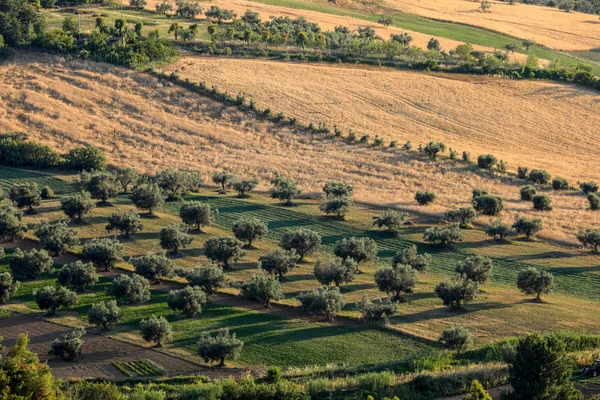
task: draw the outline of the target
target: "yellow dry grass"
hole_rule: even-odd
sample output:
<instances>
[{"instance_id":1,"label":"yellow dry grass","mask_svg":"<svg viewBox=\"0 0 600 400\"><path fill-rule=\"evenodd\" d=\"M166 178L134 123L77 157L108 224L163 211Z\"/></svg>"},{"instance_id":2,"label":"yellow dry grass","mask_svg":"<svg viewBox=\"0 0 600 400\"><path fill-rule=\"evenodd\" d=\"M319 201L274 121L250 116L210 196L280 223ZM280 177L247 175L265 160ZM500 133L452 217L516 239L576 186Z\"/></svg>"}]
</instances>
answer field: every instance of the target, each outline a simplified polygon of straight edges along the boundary
<instances>
[{"instance_id":1,"label":"yellow dry grass","mask_svg":"<svg viewBox=\"0 0 600 400\"><path fill-rule=\"evenodd\" d=\"M484 13L480 11L480 1L460 0L382 0L381 4L388 8L432 18L478 26L525 39L533 39L538 43L554 49L569 51L582 51L600 48L600 23L597 15L593 15L573 12L567 13L554 8L522 4L509 5L508 2L492 1L491 12Z\"/></svg>"},{"instance_id":2,"label":"yellow dry grass","mask_svg":"<svg viewBox=\"0 0 600 400\"><path fill-rule=\"evenodd\" d=\"M228 168L239 174L261 176L265 189L267 179L278 171L299 180L305 192L318 191L325 180L333 178L349 181L356 186L356 199L426 213L439 214L454 206L469 204L472 187L485 187L504 197L506 204L505 219L512 220L517 213L533 215L531 204L518 200L519 184L507 183L477 174L460 164L428 161L413 153L368 148L326 139L314 138L262 122L200 96L159 81L143 73L90 62L39 55L21 55L0 67L0 131L19 130L30 132L33 139L42 141L62 150L83 144L93 144L105 150L112 163L151 172L167 167L200 170L207 174L217 169ZM490 152L507 159L512 169L518 164L543 168L572 179L600 179L591 158L599 150L592 135L599 118L597 98L590 93L573 87L541 82L516 82L484 78L440 76L385 70L227 59L187 58L169 68L196 81L203 80L235 93L242 91L253 94L261 108L268 105L274 111L353 128L360 134L378 135L400 141L411 140L416 145L433 139L440 140L459 150L470 150L475 154ZM552 193L556 210L543 214L547 234L572 241L575 229L598 225L599 214L587 210L585 197ZM413 199L415 190L432 189L439 195L434 206L418 208Z\"/></svg>"}]
</instances>

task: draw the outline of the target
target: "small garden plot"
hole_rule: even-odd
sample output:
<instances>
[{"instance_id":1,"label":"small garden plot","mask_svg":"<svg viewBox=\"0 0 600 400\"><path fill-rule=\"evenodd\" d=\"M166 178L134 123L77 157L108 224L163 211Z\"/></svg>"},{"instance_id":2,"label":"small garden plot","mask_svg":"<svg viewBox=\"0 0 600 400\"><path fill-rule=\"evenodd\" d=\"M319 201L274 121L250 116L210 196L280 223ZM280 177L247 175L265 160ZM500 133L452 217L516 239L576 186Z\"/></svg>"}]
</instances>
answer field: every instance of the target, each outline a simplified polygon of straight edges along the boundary
<instances>
[{"instance_id":1,"label":"small garden plot","mask_svg":"<svg viewBox=\"0 0 600 400\"><path fill-rule=\"evenodd\" d=\"M127 362L113 362L112 365L116 368L123 374L128 377L152 377L156 376L165 375L166 373L165 369L157 363L149 359L140 360Z\"/></svg>"}]
</instances>

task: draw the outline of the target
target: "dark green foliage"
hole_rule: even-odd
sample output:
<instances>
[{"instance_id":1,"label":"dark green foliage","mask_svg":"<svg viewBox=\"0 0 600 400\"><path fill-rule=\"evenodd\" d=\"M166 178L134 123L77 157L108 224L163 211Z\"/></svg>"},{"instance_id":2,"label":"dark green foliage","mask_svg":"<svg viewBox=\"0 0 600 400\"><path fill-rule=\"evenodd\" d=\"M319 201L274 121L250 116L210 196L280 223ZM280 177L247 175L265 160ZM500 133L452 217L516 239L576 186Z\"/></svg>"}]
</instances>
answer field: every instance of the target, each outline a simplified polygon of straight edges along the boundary
<instances>
[{"instance_id":1,"label":"dark green foliage","mask_svg":"<svg viewBox=\"0 0 600 400\"><path fill-rule=\"evenodd\" d=\"M312 291L304 292L300 293L297 297L301 304L302 309L313 315L323 315L328 320L332 320L341 310L344 304L344 300L342 295L337 287L331 288L324 288L320 287Z\"/></svg>"},{"instance_id":2,"label":"dark green foliage","mask_svg":"<svg viewBox=\"0 0 600 400\"><path fill-rule=\"evenodd\" d=\"M548 195L538 194L539 195L535 195L532 199L533 203L533 207L535 210L542 211L551 211L552 209L552 201L550 197Z\"/></svg>"},{"instance_id":3,"label":"dark green foliage","mask_svg":"<svg viewBox=\"0 0 600 400\"><path fill-rule=\"evenodd\" d=\"M582 229L576 234L577 240L581 243L583 247L590 247L594 253L598 253L598 251L600 244L600 229L596 228L592 229L588 228L586 229Z\"/></svg>"},{"instance_id":4,"label":"dark green foliage","mask_svg":"<svg viewBox=\"0 0 600 400\"><path fill-rule=\"evenodd\" d=\"M537 189L530 185L528 185L520 189L520 196L521 200L527 201L531 201L533 198L537 193Z\"/></svg>"},{"instance_id":5,"label":"dark green foliage","mask_svg":"<svg viewBox=\"0 0 600 400\"><path fill-rule=\"evenodd\" d=\"M95 285L99 280L99 278L95 271L94 267L92 263L84 263L80 261L77 261L73 263L64 265L59 272L57 280L60 285L70 288L80 293L85 291L86 287Z\"/></svg>"},{"instance_id":6,"label":"dark green foliage","mask_svg":"<svg viewBox=\"0 0 600 400\"><path fill-rule=\"evenodd\" d=\"M157 173L155 180L157 185L167 194L167 201L178 201L182 200L182 196L187 194L191 190L198 185L197 179L191 173L183 171L178 171L172 168L168 168Z\"/></svg>"},{"instance_id":7,"label":"dark green foliage","mask_svg":"<svg viewBox=\"0 0 600 400\"><path fill-rule=\"evenodd\" d=\"M148 253L144 255L136 257L131 257L128 262L133 265L137 274L155 283L160 283L161 279L172 276L176 263L165 256L165 252L161 253Z\"/></svg>"},{"instance_id":8,"label":"dark green foliage","mask_svg":"<svg viewBox=\"0 0 600 400\"><path fill-rule=\"evenodd\" d=\"M1 11L0 18L0 34L3 38L3 41L7 46L14 47L21 44L26 44L32 41L35 37L43 32L45 27L45 19L43 14L37 12L35 8L26 1L22 0L5 0L0 6Z\"/></svg>"},{"instance_id":9,"label":"dark green foliage","mask_svg":"<svg viewBox=\"0 0 600 400\"><path fill-rule=\"evenodd\" d=\"M323 187L323 190L327 198L335 198L342 197L351 198L353 194L353 186L350 184L342 181L328 180Z\"/></svg>"},{"instance_id":10,"label":"dark green foliage","mask_svg":"<svg viewBox=\"0 0 600 400\"><path fill-rule=\"evenodd\" d=\"M459 225L450 225L443 228L437 227L431 227L426 229L423 235L423 239L427 242L438 244L442 246L449 246L456 242L462 241L462 235L458 226Z\"/></svg>"},{"instance_id":11,"label":"dark green foliage","mask_svg":"<svg viewBox=\"0 0 600 400\"><path fill-rule=\"evenodd\" d=\"M62 358L62 359L71 361L76 359L80 356L84 342L80 339L87 332L82 328L78 328L73 331L62 335L51 343L51 348L48 354L51 356Z\"/></svg>"},{"instance_id":12,"label":"dark green foliage","mask_svg":"<svg viewBox=\"0 0 600 400\"><path fill-rule=\"evenodd\" d=\"M19 132L10 132L0 136L0 164L4 165L21 167L22 166L31 166L39 168L49 168L58 166L61 161L61 156L48 146L38 143L28 141L28 134ZM2 51L0 48L0 58Z\"/></svg>"},{"instance_id":13,"label":"dark green foliage","mask_svg":"<svg viewBox=\"0 0 600 400\"><path fill-rule=\"evenodd\" d=\"M174 224L167 227L161 229L159 233L160 245L162 248L174 254L178 253L179 248L184 247L184 248L192 242L192 237L187 233L189 226L185 224Z\"/></svg>"},{"instance_id":14,"label":"dark green foliage","mask_svg":"<svg viewBox=\"0 0 600 400\"><path fill-rule=\"evenodd\" d=\"M454 309L460 309L462 305L473 301L479 292L479 284L468 279L463 275L456 275L456 276L446 281L440 283L436 286L435 291L438 297L443 301L444 305Z\"/></svg>"},{"instance_id":15,"label":"dark green foliage","mask_svg":"<svg viewBox=\"0 0 600 400\"><path fill-rule=\"evenodd\" d=\"M71 169L82 171L81 170L89 171L93 170L98 171L103 171L106 167L106 158L103 151L93 146L86 146L84 147L76 148L69 151L65 157L66 162Z\"/></svg>"},{"instance_id":16,"label":"dark green foliage","mask_svg":"<svg viewBox=\"0 0 600 400\"><path fill-rule=\"evenodd\" d=\"M477 216L476 210L472 207L462 207L464 208L454 209L447 211L445 215L445 219L450 222L460 222L459 227L464 228L472 228L472 222Z\"/></svg>"},{"instance_id":17,"label":"dark green foliage","mask_svg":"<svg viewBox=\"0 0 600 400\"><path fill-rule=\"evenodd\" d=\"M24 183L22 184L18 184L11 187L9 193L9 199L13 202L16 207L20 209L27 208L27 213L32 214L37 213L33 207L40 205L41 201L41 194L37 184L35 183Z\"/></svg>"},{"instance_id":18,"label":"dark green foliage","mask_svg":"<svg viewBox=\"0 0 600 400\"><path fill-rule=\"evenodd\" d=\"M345 197L337 197L330 200L324 202L320 204L319 208L323 213L328 214L335 214L338 219L344 219L350 207L354 204L351 198Z\"/></svg>"},{"instance_id":19,"label":"dark green foliage","mask_svg":"<svg viewBox=\"0 0 600 400\"><path fill-rule=\"evenodd\" d=\"M334 254L338 257L345 259L350 258L354 260L358 265L365 261L371 261L375 259L377 255L378 249L376 242L372 239L364 237L351 237L349 238L345 238L337 242L334 249Z\"/></svg>"},{"instance_id":20,"label":"dark green foliage","mask_svg":"<svg viewBox=\"0 0 600 400\"><path fill-rule=\"evenodd\" d=\"M72 196L63 198L61 200L61 210L69 217L75 222L81 222L84 215L92 211L96 206L95 202L91 198L90 193L86 192L79 192Z\"/></svg>"},{"instance_id":21,"label":"dark green foliage","mask_svg":"<svg viewBox=\"0 0 600 400\"><path fill-rule=\"evenodd\" d=\"M388 231L392 233L396 233L403 224L408 216L408 213L404 212L397 211L389 209L383 213L374 217L373 225L380 228L387 227Z\"/></svg>"},{"instance_id":22,"label":"dark green foliage","mask_svg":"<svg viewBox=\"0 0 600 400\"><path fill-rule=\"evenodd\" d=\"M344 259L337 257L335 259L326 261L318 260L317 261L314 267L314 274L319 283L329 286L333 281L338 288L343 283L348 283L353 281L358 271L358 264L351 258Z\"/></svg>"},{"instance_id":23,"label":"dark green foliage","mask_svg":"<svg viewBox=\"0 0 600 400\"><path fill-rule=\"evenodd\" d=\"M284 298L281 285L275 277L266 273L260 273L258 274L254 274L250 280L243 283L241 287L240 296L262 303L267 308L271 308L271 300L280 300Z\"/></svg>"},{"instance_id":24,"label":"dark green foliage","mask_svg":"<svg viewBox=\"0 0 600 400\"><path fill-rule=\"evenodd\" d=\"M170 291L168 296L167 303L169 308L175 311L178 311L188 317L192 317L200 313L208 300L206 295L200 287L187 286L183 289Z\"/></svg>"},{"instance_id":25,"label":"dark green foliage","mask_svg":"<svg viewBox=\"0 0 600 400\"><path fill-rule=\"evenodd\" d=\"M293 250L300 256L298 261L302 261L307 254L308 256L319 249L321 242L321 238L319 234L306 228L301 228L289 231L288 231L283 234L279 246L285 250Z\"/></svg>"},{"instance_id":26,"label":"dark green foliage","mask_svg":"<svg viewBox=\"0 0 600 400\"><path fill-rule=\"evenodd\" d=\"M483 215L494 216L498 215L502 211L503 207L503 200L499 196L489 195L483 195L473 198L473 208L479 213Z\"/></svg>"},{"instance_id":27,"label":"dark green foliage","mask_svg":"<svg viewBox=\"0 0 600 400\"><path fill-rule=\"evenodd\" d=\"M264 238L268 232L268 228L266 224L256 218L247 218L245 219L241 219L235 222L232 226L232 230L235 236L238 240L247 242L247 247L251 248L254 240Z\"/></svg>"},{"instance_id":28,"label":"dark green foliage","mask_svg":"<svg viewBox=\"0 0 600 400\"><path fill-rule=\"evenodd\" d=\"M582 400L583 397L580 392L574 389L570 381L574 364L572 359L567 355L564 342L559 338L552 336L542 337L538 335L530 335L520 339L516 347L515 357L509 365L509 383L514 391L507 396L508 399L521 400L552 400L556 399L573 400Z\"/></svg>"},{"instance_id":29,"label":"dark green foliage","mask_svg":"<svg viewBox=\"0 0 600 400\"><path fill-rule=\"evenodd\" d=\"M563 178L559 177L555 177L552 181L552 186L554 190L569 190L569 184L567 180Z\"/></svg>"},{"instance_id":30,"label":"dark green foliage","mask_svg":"<svg viewBox=\"0 0 600 400\"><path fill-rule=\"evenodd\" d=\"M279 274L280 279L287 273L296 267L298 257L294 249L288 251L281 249L274 249L265 255L258 258L258 268L263 270L271 274Z\"/></svg>"},{"instance_id":31,"label":"dark green foliage","mask_svg":"<svg viewBox=\"0 0 600 400\"><path fill-rule=\"evenodd\" d=\"M5 241L14 241L18 239L22 239L27 231L27 224L21 220L22 215L21 212L10 208L5 209L0 209L0 240Z\"/></svg>"},{"instance_id":32,"label":"dark green foliage","mask_svg":"<svg viewBox=\"0 0 600 400\"><path fill-rule=\"evenodd\" d=\"M265 383L274 384L279 382L282 380L282 376L281 369L278 367L271 367L267 370L267 374L264 378Z\"/></svg>"},{"instance_id":33,"label":"dark green foliage","mask_svg":"<svg viewBox=\"0 0 600 400\"><path fill-rule=\"evenodd\" d=\"M57 256L61 256L70 248L79 244L78 231L73 229L69 229L66 222L57 222L51 223L44 221L34 226L34 232L39 241L41 247Z\"/></svg>"},{"instance_id":34,"label":"dark green foliage","mask_svg":"<svg viewBox=\"0 0 600 400\"><path fill-rule=\"evenodd\" d=\"M0 303L6 302L18 289L20 285L20 281L14 281L12 276L10 272L0 272Z\"/></svg>"},{"instance_id":35,"label":"dark green foliage","mask_svg":"<svg viewBox=\"0 0 600 400\"><path fill-rule=\"evenodd\" d=\"M225 366L225 360L235 361L239 356L244 344L241 340L237 339L235 333L230 334L228 327L217 331L215 335L213 335L209 332L203 332L200 337L197 343L199 355L207 362L219 362L219 366Z\"/></svg>"},{"instance_id":36,"label":"dark green foliage","mask_svg":"<svg viewBox=\"0 0 600 400\"><path fill-rule=\"evenodd\" d=\"M537 301L541 301L542 294L548 294L554 288L554 278L552 274L546 271L538 271L535 267L531 267L520 272L517 278L517 287L526 295L535 295Z\"/></svg>"},{"instance_id":37,"label":"dark green foliage","mask_svg":"<svg viewBox=\"0 0 600 400\"><path fill-rule=\"evenodd\" d=\"M484 169L489 169L493 168L497 161L496 157L490 154L486 154L488 155L479 155L478 158L477 163L478 161L478 167Z\"/></svg>"},{"instance_id":38,"label":"dark green foliage","mask_svg":"<svg viewBox=\"0 0 600 400\"><path fill-rule=\"evenodd\" d=\"M111 324L115 324L119 323L122 315L120 310L115 300L111 300L109 301L96 303L91 305L91 307L87 315L89 324L93 324L98 325L103 327L103 330L107 330L107 326Z\"/></svg>"},{"instance_id":39,"label":"dark green foliage","mask_svg":"<svg viewBox=\"0 0 600 400\"><path fill-rule=\"evenodd\" d=\"M231 10L224 9L217 6L213 4L205 13L206 17L216 19L220 23L225 20L231 20L235 18L236 14Z\"/></svg>"},{"instance_id":40,"label":"dark green foliage","mask_svg":"<svg viewBox=\"0 0 600 400\"><path fill-rule=\"evenodd\" d=\"M106 230L109 232L116 231L120 234L127 238L128 238L137 233L142 231L143 227L139 216L135 211L131 210L125 212L119 211L109 214L107 221Z\"/></svg>"},{"instance_id":41,"label":"dark green foliage","mask_svg":"<svg viewBox=\"0 0 600 400\"><path fill-rule=\"evenodd\" d=\"M590 205L590 209L592 210L596 210L600 209L600 198L597 194L593 193L589 193L587 196L587 199Z\"/></svg>"},{"instance_id":42,"label":"dark green foliage","mask_svg":"<svg viewBox=\"0 0 600 400\"><path fill-rule=\"evenodd\" d=\"M211 178L214 183L221 186L221 193L225 193L227 187L234 176L230 173L224 170L222 171L218 171L214 173L213 174ZM207 17L209 12L210 11L207 11ZM217 5L212 7L217 7L218 9Z\"/></svg>"},{"instance_id":43,"label":"dark green foliage","mask_svg":"<svg viewBox=\"0 0 600 400\"><path fill-rule=\"evenodd\" d=\"M471 158L470 152L464 151L463 150L462 156L462 160L466 162L470 162Z\"/></svg>"},{"instance_id":44,"label":"dark green foliage","mask_svg":"<svg viewBox=\"0 0 600 400\"><path fill-rule=\"evenodd\" d=\"M141 210L147 210L149 215L153 215L153 212L164 204L164 199L161 190L157 184L140 184L142 185L135 186L130 196L130 199L137 208Z\"/></svg>"},{"instance_id":45,"label":"dark green foliage","mask_svg":"<svg viewBox=\"0 0 600 400\"><path fill-rule=\"evenodd\" d=\"M122 261L123 246L119 241L110 239L90 239L83 247L83 256L94 264L98 268L104 268L105 271L109 271L115 267L117 262Z\"/></svg>"},{"instance_id":46,"label":"dark green foliage","mask_svg":"<svg viewBox=\"0 0 600 400\"><path fill-rule=\"evenodd\" d=\"M121 301L125 301L132 304L136 304L144 303L150 299L150 285L147 279L137 274L132 274L131 276L122 274L117 278L113 279L111 286L107 290L108 294Z\"/></svg>"},{"instance_id":47,"label":"dark green foliage","mask_svg":"<svg viewBox=\"0 0 600 400\"><path fill-rule=\"evenodd\" d=\"M406 151L410 151L412 148L413 147L411 142L409 141L408 141L403 145L402 149Z\"/></svg>"},{"instance_id":48,"label":"dark green foliage","mask_svg":"<svg viewBox=\"0 0 600 400\"><path fill-rule=\"evenodd\" d=\"M134 185L138 182L140 178L140 174L133 168L118 168L113 171L115 178L116 182L122 186L123 192L128 193L130 186Z\"/></svg>"},{"instance_id":49,"label":"dark green foliage","mask_svg":"<svg viewBox=\"0 0 600 400\"><path fill-rule=\"evenodd\" d=\"M535 235L543 229L543 223L541 218L536 218L530 219L526 217L517 217L512 227L516 232L518 234L522 234L526 235L527 240L531 240Z\"/></svg>"},{"instance_id":50,"label":"dark green foliage","mask_svg":"<svg viewBox=\"0 0 600 400\"><path fill-rule=\"evenodd\" d=\"M393 23L391 22L393 22L391 17L387 15L380 15L378 18L377 22L387 27Z\"/></svg>"},{"instance_id":51,"label":"dark green foliage","mask_svg":"<svg viewBox=\"0 0 600 400\"><path fill-rule=\"evenodd\" d=\"M269 188L269 193L272 198L277 199L284 201L286 205L291 205L294 199L300 195L302 191L297 187L297 183L293 180L284 178L279 175L270 181L273 186L270 190Z\"/></svg>"},{"instance_id":52,"label":"dark green foliage","mask_svg":"<svg viewBox=\"0 0 600 400\"><path fill-rule=\"evenodd\" d=\"M471 335L468 329L460 325L453 325L445 327L439 339L440 342L444 344L444 346L452 350L456 350L458 354L464 349L466 349L472 342Z\"/></svg>"},{"instance_id":53,"label":"dark green foliage","mask_svg":"<svg viewBox=\"0 0 600 400\"><path fill-rule=\"evenodd\" d=\"M424 272L428 269L431 264L432 259L430 254L426 253L422 254L417 254L417 248L414 244L405 249L400 252L396 253L392 260L392 267L396 267L399 265L409 265L414 269L419 272Z\"/></svg>"},{"instance_id":54,"label":"dark green foliage","mask_svg":"<svg viewBox=\"0 0 600 400\"><path fill-rule=\"evenodd\" d=\"M472 256L468 256L463 262L459 262L455 269L456 273L466 276L467 279L482 284L486 283L490 277L492 268L492 261L490 258L479 255L474 255Z\"/></svg>"},{"instance_id":55,"label":"dark green foliage","mask_svg":"<svg viewBox=\"0 0 600 400\"><path fill-rule=\"evenodd\" d=\"M433 160L437 159L437 157L438 153L442 153L446 150L446 146L444 143L440 142L429 142L429 144L428 145L424 147L423 151L427 154L430 159Z\"/></svg>"},{"instance_id":56,"label":"dark green foliage","mask_svg":"<svg viewBox=\"0 0 600 400\"><path fill-rule=\"evenodd\" d=\"M212 296L218 289L226 287L226 279L221 267L215 264L208 264L199 268L188 268L176 270L177 275L186 278L190 286L199 286L208 296Z\"/></svg>"},{"instance_id":57,"label":"dark green foliage","mask_svg":"<svg viewBox=\"0 0 600 400\"><path fill-rule=\"evenodd\" d=\"M518 169L517 175L519 179L527 179L528 177L528 168L519 166Z\"/></svg>"},{"instance_id":58,"label":"dark green foliage","mask_svg":"<svg viewBox=\"0 0 600 400\"><path fill-rule=\"evenodd\" d=\"M258 185L259 181L258 178L236 178L230 182L229 186L238 192L238 197L243 198L250 196L248 193L254 189Z\"/></svg>"},{"instance_id":59,"label":"dark green foliage","mask_svg":"<svg viewBox=\"0 0 600 400\"><path fill-rule=\"evenodd\" d=\"M439 51L441 47L439 41L435 38L432 37L429 41L427 45L427 49L430 50L435 51Z\"/></svg>"},{"instance_id":60,"label":"dark green foliage","mask_svg":"<svg viewBox=\"0 0 600 400\"><path fill-rule=\"evenodd\" d=\"M499 218L493 222L485 228L485 232L495 240L498 241L502 240L509 236L510 236L514 233L510 225L502 223L502 220Z\"/></svg>"},{"instance_id":61,"label":"dark green foliage","mask_svg":"<svg viewBox=\"0 0 600 400\"><path fill-rule=\"evenodd\" d=\"M542 184L547 184L550 182L551 176L547 171L543 170L532 170L529 174L529 180L535 183Z\"/></svg>"},{"instance_id":62,"label":"dark green foliage","mask_svg":"<svg viewBox=\"0 0 600 400\"><path fill-rule=\"evenodd\" d=\"M157 317L153 315L149 318L140 321L140 330L142 338L147 342L152 342L156 343L156 347L162 347L162 344L172 340L172 330L171 326L163 316Z\"/></svg>"},{"instance_id":63,"label":"dark green foliage","mask_svg":"<svg viewBox=\"0 0 600 400\"><path fill-rule=\"evenodd\" d=\"M87 381L82 381L70 385L68 391L69 399L86 400L125 400L125 398L118 387L113 383L106 382L98 383Z\"/></svg>"},{"instance_id":64,"label":"dark green foliage","mask_svg":"<svg viewBox=\"0 0 600 400\"><path fill-rule=\"evenodd\" d=\"M356 308L361 314L362 320L370 324L386 324L390 316L394 315L397 311L398 303L387 299L379 299L370 301L363 297L362 301L357 303Z\"/></svg>"},{"instance_id":65,"label":"dark green foliage","mask_svg":"<svg viewBox=\"0 0 600 400\"><path fill-rule=\"evenodd\" d=\"M395 300L402 300L402 293L411 293L414 291L414 287L418 284L418 276L416 271L409 265L398 264L394 267L385 266L378 269L375 274L375 282L380 290L394 297Z\"/></svg>"},{"instance_id":66,"label":"dark green foliage","mask_svg":"<svg viewBox=\"0 0 600 400\"><path fill-rule=\"evenodd\" d=\"M589 181L591 182L583 182L579 183L579 186L583 193L587 195L587 194L591 193L596 192L598 191L598 187L597 183L593 182Z\"/></svg>"},{"instance_id":67,"label":"dark green foliage","mask_svg":"<svg viewBox=\"0 0 600 400\"><path fill-rule=\"evenodd\" d=\"M192 201L182 205L179 211L180 218L181 218L183 223L191 226L195 226L199 232L203 226L210 226L214 221L214 214L209 204L196 201Z\"/></svg>"},{"instance_id":68,"label":"dark green foliage","mask_svg":"<svg viewBox=\"0 0 600 400\"><path fill-rule=\"evenodd\" d=\"M64 287L56 288L49 286L42 288L33 292L34 300L41 310L48 310L48 315L50 316L54 315L59 308L66 308L74 306L79 302L76 293Z\"/></svg>"},{"instance_id":69,"label":"dark green foliage","mask_svg":"<svg viewBox=\"0 0 600 400\"><path fill-rule=\"evenodd\" d=\"M472 197L473 199L481 196L488 195L489 193L490 192L486 189L482 188L474 188L472 191Z\"/></svg>"},{"instance_id":70,"label":"dark green foliage","mask_svg":"<svg viewBox=\"0 0 600 400\"><path fill-rule=\"evenodd\" d=\"M42 273L50 272L54 264L54 262L45 250L33 249L27 252L24 252L18 247L13 254L9 266L14 276L26 279L38 279Z\"/></svg>"},{"instance_id":71,"label":"dark green foliage","mask_svg":"<svg viewBox=\"0 0 600 400\"><path fill-rule=\"evenodd\" d=\"M44 186L43 188L42 186L40 193L41 199L45 200L52 199L55 197L55 193L54 193L53 189L48 186Z\"/></svg>"},{"instance_id":72,"label":"dark green foliage","mask_svg":"<svg viewBox=\"0 0 600 400\"><path fill-rule=\"evenodd\" d=\"M429 191L417 191L415 195L415 200L421 205L426 205L430 204L435 201L436 197L436 196L433 192Z\"/></svg>"},{"instance_id":73,"label":"dark green foliage","mask_svg":"<svg viewBox=\"0 0 600 400\"><path fill-rule=\"evenodd\" d=\"M235 263L243 256L242 247L242 242L234 238L227 236L223 236L221 237L214 237L210 238L205 242L204 249L204 254L209 260L221 264L224 269L229 269L231 260Z\"/></svg>"},{"instance_id":74,"label":"dark green foliage","mask_svg":"<svg viewBox=\"0 0 600 400\"><path fill-rule=\"evenodd\" d=\"M92 198L98 200L102 203L106 203L117 195L119 191L119 184L117 183L113 174L109 172L94 172L89 176L85 185L85 190L90 193Z\"/></svg>"}]
</instances>

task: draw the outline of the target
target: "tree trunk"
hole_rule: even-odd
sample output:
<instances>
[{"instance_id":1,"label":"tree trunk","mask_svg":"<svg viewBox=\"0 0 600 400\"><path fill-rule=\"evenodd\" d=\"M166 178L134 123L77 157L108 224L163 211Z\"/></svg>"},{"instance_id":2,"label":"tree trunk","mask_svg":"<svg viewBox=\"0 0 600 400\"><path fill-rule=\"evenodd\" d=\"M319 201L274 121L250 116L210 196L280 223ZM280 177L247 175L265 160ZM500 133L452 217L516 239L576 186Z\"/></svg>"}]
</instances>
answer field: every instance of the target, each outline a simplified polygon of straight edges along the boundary
<instances>
[{"instance_id":1,"label":"tree trunk","mask_svg":"<svg viewBox=\"0 0 600 400\"><path fill-rule=\"evenodd\" d=\"M225 357L222 357L219 364L219 367L224 367L225 365Z\"/></svg>"}]
</instances>

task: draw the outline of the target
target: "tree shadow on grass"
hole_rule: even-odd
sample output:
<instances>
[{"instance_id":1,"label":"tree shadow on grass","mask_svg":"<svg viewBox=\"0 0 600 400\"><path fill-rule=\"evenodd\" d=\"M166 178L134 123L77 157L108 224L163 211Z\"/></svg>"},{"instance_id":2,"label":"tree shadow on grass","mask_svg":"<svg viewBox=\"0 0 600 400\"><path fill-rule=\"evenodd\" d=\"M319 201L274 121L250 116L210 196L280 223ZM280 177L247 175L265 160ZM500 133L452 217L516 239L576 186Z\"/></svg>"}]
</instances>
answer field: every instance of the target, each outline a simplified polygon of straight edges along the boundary
<instances>
[{"instance_id":1,"label":"tree shadow on grass","mask_svg":"<svg viewBox=\"0 0 600 400\"><path fill-rule=\"evenodd\" d=\"M436 319L443 319L452 318L457 316L466 315L487 310L509 308L514 306L513 304L509 304L497 302L487 302L481 303L469 304L458 310L453 310L449 308L435 308L411 314L407 314L396 316L390 318L395 324L412 323Z\"/></svg>"}]
</instances>

